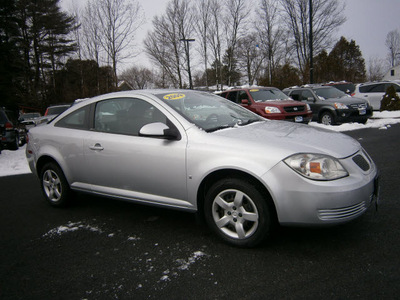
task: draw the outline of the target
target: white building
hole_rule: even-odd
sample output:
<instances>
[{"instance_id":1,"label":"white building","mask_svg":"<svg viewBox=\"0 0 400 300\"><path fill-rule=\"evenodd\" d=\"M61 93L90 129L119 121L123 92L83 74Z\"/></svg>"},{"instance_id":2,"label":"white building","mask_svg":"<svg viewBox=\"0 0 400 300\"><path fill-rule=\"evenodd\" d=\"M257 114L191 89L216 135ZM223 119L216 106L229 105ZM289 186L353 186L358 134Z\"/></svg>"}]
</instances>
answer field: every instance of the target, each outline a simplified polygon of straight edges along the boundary
<instances>
[{"instance_id":1,"label":"white building","mask_svg":"<svg viewBox=\"0 0 400 300\"><path fill-rule=\"evenodd\" d=\"M390 81L396 80L400 80L400 65L396 65L398 66L393 67L387 72L383 78L383 80L392 80Z\"/></svg>"}]
</instances>

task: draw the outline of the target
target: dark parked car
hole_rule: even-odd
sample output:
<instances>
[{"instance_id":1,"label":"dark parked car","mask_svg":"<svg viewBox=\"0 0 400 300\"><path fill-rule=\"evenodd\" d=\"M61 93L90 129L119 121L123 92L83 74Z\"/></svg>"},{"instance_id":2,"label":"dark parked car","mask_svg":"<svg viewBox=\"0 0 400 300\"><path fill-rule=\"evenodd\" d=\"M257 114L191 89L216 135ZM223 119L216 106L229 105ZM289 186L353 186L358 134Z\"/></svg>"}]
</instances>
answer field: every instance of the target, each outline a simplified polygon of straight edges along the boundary
<instances>
[{"instance_id":1,"label":"dark parked car","mask_svg":"<svg viewBox=\"0 0 400 300\"><path fill-rule=\"evenodd\" d=\"M283 92L288 95L293 99L299 101L309 104L313 113L313 120L326 125L333 125L350 122L366 123L373 114L373 109L366 100L352 97L333 87L329 86L309 86L304 87L297 87L284 89Z\"/></svg>"},{"instance_id":2,"label":"dark parked car","mask_svg":"<svg viewBox=\"0 0 400 300\"><path fill-rule=\"evenodd\" d=\"M0 132L2 148L4 149L6 148L12 150L18 150L20 141L19 140L20 133L19 132L19 124L18 120L17 113L11 110L0 108Z\"/></svg>"},{"instance_id":3,"label":"dark parked car","mask_svg":"<svg viewBox=\"0 0 400 300\"><path fill-rule=\"evenodd\" d=\"M230 100L259 115L268 119L277 120L282 120L291 121L299 123L309 123L312 117L312 113L309 105L294 101L280 90L273 87L261 87L259 88L250 88L234 89L222 92L219 95Z\"/></svg>"}]
</instances>

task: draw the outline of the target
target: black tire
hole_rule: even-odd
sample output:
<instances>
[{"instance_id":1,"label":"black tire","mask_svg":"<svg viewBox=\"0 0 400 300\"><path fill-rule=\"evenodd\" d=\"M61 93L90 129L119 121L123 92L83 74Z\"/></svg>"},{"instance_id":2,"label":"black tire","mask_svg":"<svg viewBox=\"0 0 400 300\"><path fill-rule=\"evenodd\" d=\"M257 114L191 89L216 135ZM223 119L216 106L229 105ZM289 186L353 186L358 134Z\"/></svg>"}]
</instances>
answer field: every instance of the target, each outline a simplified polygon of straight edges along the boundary
<instances>
[{"instance_id":1,"label":"black tire","mask_svg":"<svg viewBox=\"0 0 400 300\"><path fill-rule=\"evenodd\" d=\"M322 113L320 117L319 122L325 125L335 125L336 122L335 121L334 117L332 113L328 111L326 111Z\"/></svg>"},{"instance_id":2,"label":"black tire","mask_svg":"<svg viewBox=\"0 0 400 300\"><path fill-rule=\"evenodd\" d=\"M271 210L268 205L267 201L253 183L235 178L226 178L215 183L207 192L204 205L204 213L206 222L211 229L226 242L232 245L243 247L253 247L264 241L268 236L273 226Z\"/></svg>"},{"instance_id":3,"label":"black tire","mask_svg":"<svg viewBox=\"0 0 400 300\"><path fill-rule=\"evenodd\" d=\"M69 203L69 199L71 192L69 185L60 167L56 163L50 162L45 164L41 171L40 177L41 187L44 196L47 202L51 205L57 207L64 207Z\"/></svg>"}]
</instances>

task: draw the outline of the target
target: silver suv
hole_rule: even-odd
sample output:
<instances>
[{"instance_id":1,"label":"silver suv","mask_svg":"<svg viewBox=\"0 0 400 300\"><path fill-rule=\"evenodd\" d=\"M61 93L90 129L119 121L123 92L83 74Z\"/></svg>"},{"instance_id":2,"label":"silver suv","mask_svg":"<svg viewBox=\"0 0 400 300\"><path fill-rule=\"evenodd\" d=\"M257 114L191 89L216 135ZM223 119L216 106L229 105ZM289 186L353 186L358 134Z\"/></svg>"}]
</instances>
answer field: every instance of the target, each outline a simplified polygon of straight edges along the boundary
<instances>
[{"instance_id":1,"label":"silver suv","mask_svg":"<svg viewBox=\"0 0 400 300\"><path fill-rule=\"evenodd\" d=\"M388 87L393 85L396 89L396 93L400 93L400 83L393 81L383 81L379 82L373 82L357 84L354 92L352 96L360 98L367 99L374 110L380 110L381 101L386 92Z\"/></svg>"}]
</instances>

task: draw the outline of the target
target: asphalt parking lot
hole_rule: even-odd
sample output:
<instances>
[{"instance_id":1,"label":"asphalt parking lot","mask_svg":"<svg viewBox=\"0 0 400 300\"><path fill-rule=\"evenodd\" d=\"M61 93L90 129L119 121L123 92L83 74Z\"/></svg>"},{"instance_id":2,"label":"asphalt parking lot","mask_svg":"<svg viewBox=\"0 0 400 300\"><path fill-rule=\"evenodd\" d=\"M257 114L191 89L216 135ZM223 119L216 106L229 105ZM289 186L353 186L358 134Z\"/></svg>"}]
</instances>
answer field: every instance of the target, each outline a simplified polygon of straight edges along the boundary
<instances>
[{"instance_id":1,"label":"asphalt parking lot","mask_svg":"<svg viewBox=\"0 0 400 300\"><path fill-rule=\"evenodd\" d=\"M0 299L252 299L397 299L400 292L400 258L398 254L400 247L400 171L399 147L400 125L394 125L387 130L369 129L346 132L362 144L375 161L381 172L381 204L377 212L372 208L360 219L345 225L326 228L279 228L274 237L267 243L254 249L239 249L224 244L191 214L139 205L79 194L73 206L66 209L57 209L50 207L43 201L37 180L32 174L0 177L0 224L1 230Z\"/></svg>"}]
</instances>

